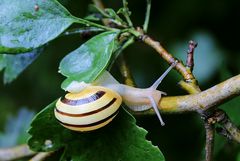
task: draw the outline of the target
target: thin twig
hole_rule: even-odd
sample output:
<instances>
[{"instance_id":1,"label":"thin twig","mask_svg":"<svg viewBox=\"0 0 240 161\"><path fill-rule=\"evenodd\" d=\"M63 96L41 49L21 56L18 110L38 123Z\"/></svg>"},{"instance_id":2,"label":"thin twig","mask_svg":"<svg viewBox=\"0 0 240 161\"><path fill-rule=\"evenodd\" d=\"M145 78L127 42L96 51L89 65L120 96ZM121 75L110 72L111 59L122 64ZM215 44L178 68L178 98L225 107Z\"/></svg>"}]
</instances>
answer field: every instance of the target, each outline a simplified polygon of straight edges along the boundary
<instances>
[{"instance_id":1,"label":"thin twig","mask_svg":"<svg viewBox=\"0 0 240 161\"><path fill-rule=\"evenodd\" d=\"M135 84L133 80L133 78L130 71L128 66L124 58L124 56L125 55L121 54L118 59L118 65L120 69L121 75L123 76L124 80L124 84L131 86L135 86Z\"/></svg>"},{"instance_id":2,"label":"thin twig","mask_svg":"<svg viewBox=\"0 0 240 161\"><path fill-rule=\"evenodd\" d=\"M147 5L145 19L144 23L143 28L144 33L146 33L148 29L149 22L150 18L151 6L151 0L147 0Z\"/></svg>"},{"instance_id":3,"label":"thin twig","mask_svg":"<svg viewBox=\"0 0 240 161\"><path fill-rule=\"evenodd\" d=\"M214 144L214 135L215 131L214 124L209 123L206 119L204 126L205 124L206 136L205 152L206 153L205 156L205 161L212 161L213 156Z\"/></svg>"},{"instance_id":4,"label":"thin twig","mask_svg":"<svg viewBox=\"0 0 240 161\"><path fill-rule=\"evenodd\" d=\"M162 46L159 42L154 40L147 35L142 35L141 38L141 40L145 43L150 46L157 51L160 55L167 63L171 64L176 61L176 58L173 57L172 54L168 53ZM192 73L186 69L186 67L181 63L183 62L178 61L177 65L175 67L176 70L182 75L185 80L185 81L190 82L194 82L195 80L195 79Z\"/></svg>"},{"instance_id":5,"label":"thin twig","mask_svg":"<svg viewBox=\"0 0 240 161\"><path fill-rule=\"evenodd\" d=\"M36 152L31 151L28 146L29 145L24 144L24 145L17 146L12 148L0 149L0 161L8 161L15 160L25 157L31 156L35 154Z\"/></svg>"},{"instance_id":6,"label":"thin twig","mask_svg":"<svg viewBox=\"0 0 240 161\"><path fill-rule=\"evenodd\" d=\"M194 65L194 51L197 46L197 43L191 40L189 42L189 48L187 54L186 67L190 69L192 72Z\"/></svg>"},{"instance_id":7,"label":"thin twig","mask_svg":"<svg viewBox=\"0 0 240 161\"><path fill-rule=\"evenodd\" d=\"M224 111L220 110L219 111L220 115L219 113L220 119L219 118L218 123L222 126L223 130L227 133L226 136L231 139L239 143L240 143L240 131L238 127L233 123Z\"/></svg>"},{"instance_id":8,"label":"thin twig","mask_svg":"<svg viewBox=\"0 0 240 161\"><path fill-rule=\"evenodd\" d=\"M229 118L224 124L221 125L227 130L230 135L232 140L234 140L239 143L240 143L240 132L239 128L235 125L233 125L235 124L231 122Z\"/></svg>"},{"instance_id":9,"label":"thin twig","mask_svg":"<svg viewBox=\"0 0 240 161\"><path fill-rule=\"evenodd\" d=\"M97 27L98 28L108 31L120 31L118 29L109 27L96 23L95 23L91 21L89 21L85 19L75 17L75 23L83 24L87 26Z\"/></svg>"},{"instance_id":10,"label":"thin twig","mask_svg":"<svg viewBox=\"0 0 240 161\"><path fill-rule=\"evenodd\" d=\"M122 13L126 20L130 28L131 27L133 26L133 24L130 18L130 12L128 6L128 2L125 0L123 0L123 8Z\"/></svg>"}]
</instances>

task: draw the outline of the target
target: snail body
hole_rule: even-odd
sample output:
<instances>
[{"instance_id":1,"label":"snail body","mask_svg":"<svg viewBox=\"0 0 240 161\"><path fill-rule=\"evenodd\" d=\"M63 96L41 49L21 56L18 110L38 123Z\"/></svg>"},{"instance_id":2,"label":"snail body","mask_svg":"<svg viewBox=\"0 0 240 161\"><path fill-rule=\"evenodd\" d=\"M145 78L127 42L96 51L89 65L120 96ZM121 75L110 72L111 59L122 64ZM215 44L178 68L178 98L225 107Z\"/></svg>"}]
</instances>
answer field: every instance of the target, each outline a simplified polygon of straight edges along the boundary
<instances>
[{"instance_id":1,"label":"snail body","mask_svg":"<svg viewBox=\"0 0 240 161\"><path fill-rule=\"evenodd\" d=\"M160 122L163 127L164 123L159 112L157 105L161 98L161 95L166 93L157 90L157 88L163 79L167 74L176 64L176 62L169 67L153 85L148 88L137 88L128 86L120 83L116 80L112 76L108 71L104 71L98 79L91 84L89 84L82 82L73 81L66 89L69 93L57 101L55 111L54 109L55 116L61 125L71 130L82 132L95 130L100 128L106 125L113 120L113 119L117 114L122 101L133 111L142 111L150 109L152 106L160 121Z\"/></svg>"}]
</instances>

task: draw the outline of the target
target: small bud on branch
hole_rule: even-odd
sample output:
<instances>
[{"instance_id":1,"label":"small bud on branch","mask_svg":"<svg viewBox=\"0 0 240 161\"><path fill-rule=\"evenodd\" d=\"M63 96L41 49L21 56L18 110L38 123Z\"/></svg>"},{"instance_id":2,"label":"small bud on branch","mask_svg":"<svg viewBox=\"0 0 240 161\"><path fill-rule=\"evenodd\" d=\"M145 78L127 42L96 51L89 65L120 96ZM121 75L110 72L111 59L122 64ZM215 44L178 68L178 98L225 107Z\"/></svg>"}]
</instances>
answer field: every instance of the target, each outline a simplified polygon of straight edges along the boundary
<instances>
[{"instance_id":1,"label":"small bud on branch","mask_svg":"<svg viewBox=\"0 0 240 161\"><path fill-rule=\"evenodd\" d=\"M186 65L189 69L190 67L191 72L193 70L194 64L194 51L197 46L197 43L191 40L189 42L189 48L187 52L187 56Z\"/></svg>"}]
</instances>

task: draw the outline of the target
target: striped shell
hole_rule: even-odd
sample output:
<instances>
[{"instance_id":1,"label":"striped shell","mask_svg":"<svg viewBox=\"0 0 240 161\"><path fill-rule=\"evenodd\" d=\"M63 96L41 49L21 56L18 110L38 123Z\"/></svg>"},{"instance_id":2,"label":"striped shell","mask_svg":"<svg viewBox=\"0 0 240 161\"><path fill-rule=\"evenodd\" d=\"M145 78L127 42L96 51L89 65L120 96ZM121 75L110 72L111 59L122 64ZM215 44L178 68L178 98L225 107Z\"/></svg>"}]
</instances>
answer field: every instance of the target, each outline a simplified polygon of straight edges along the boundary
<instances>
[{"instance_id":1,"label":"striped shell","mask_svg":"<svg viewBox=\"0 0 240 161\"><path fill-rule=\"evenodd\" d=\"M67 128L71 130L82 132L86 131L90 131L98 129L106 125L113 120L113 119L117 114L119 110L122 100L121 96L117 93L107 88L99 86L89 86L82 91L78 93L69 93L57 101L55 111L54 109L55 116L60 123L62 125Z\"/></svg>"}]
</instances>

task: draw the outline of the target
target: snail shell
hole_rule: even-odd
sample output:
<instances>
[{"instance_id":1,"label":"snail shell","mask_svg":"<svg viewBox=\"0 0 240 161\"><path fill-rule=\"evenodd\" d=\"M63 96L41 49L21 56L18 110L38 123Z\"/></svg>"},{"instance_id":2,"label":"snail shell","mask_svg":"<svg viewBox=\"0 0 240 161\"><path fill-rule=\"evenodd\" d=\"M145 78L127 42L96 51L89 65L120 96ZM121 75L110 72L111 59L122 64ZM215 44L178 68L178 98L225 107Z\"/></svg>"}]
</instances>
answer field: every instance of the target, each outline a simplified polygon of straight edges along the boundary
<instances>
[{"instance_id":1,"label":"snail shell","mask_svg":"<svg viewBox=\"0 0 240 161\"><path fill-rule=\"evenodd\" d=\"M106 125L113 120L114 117L118 114L119 108L122 102L122 97L116 92L112 90L105 87L99 86L89 86L77 93L69 93L57 101L55 110L54 111L55 116L60 123L62 125L67 128L71 130L82 132L86 131L90 131L98 129Z\"/></svg>"}]
</instances>

